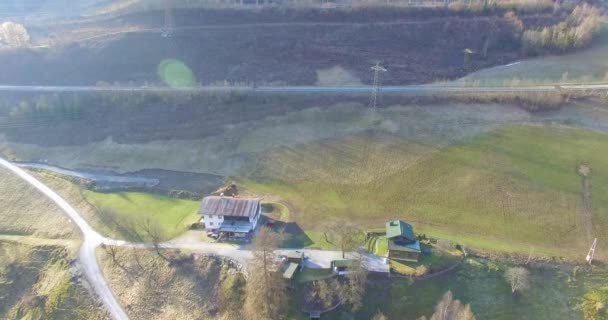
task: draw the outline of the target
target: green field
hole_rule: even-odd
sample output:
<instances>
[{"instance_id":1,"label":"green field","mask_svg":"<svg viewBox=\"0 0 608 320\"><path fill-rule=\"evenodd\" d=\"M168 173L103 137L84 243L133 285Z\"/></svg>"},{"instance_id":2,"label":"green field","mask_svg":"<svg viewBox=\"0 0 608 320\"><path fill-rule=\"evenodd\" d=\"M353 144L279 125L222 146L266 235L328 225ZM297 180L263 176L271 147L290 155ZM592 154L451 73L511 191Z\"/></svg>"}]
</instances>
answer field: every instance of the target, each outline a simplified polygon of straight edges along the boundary
<instances>
[{"instance_id":1,"label":"green field","mask_svg":"<svg viewBox=\"0 0 608 320\"><path fill-rule=\"evenodd\" d=\"M530 289L517 298L511 295L510 287L504 279L503 274L506 266L494 265L490 262L473 260L466 263L451 273L426 280L412 282L406 279L392 278L387 280L381 279L372 280L368 288L365 308L356 315L355 319L370 319L373 314L380 310L390 319L417 319L423 315L430 316L442 295L449 290L453 292L454 298L470 305L477 319L493 319L500 320L523 319L569 320L582 319L582 313L575 306L580 302L580 298L589 282L585 276L579 275L576 281L569 282L569 273L544 270L531 270L530 279ZM327 318L338 319L347 315L342 309L327 315Z\"/></svg>"},{"instance_id":2,"label":"green field","mask_svg":"<svg viewBox=\"0 0 608 320\"><path fill-rule=\"evenodd\" d=\"M608 225L608 164L605 160L608 155L608 140L606 135L584 130L559 127L527 126L513 126L471 138L459 144L416 158L411 153L418 154L418 146L399 140L387 144L386 139L373 133L356 138L340 139L282 149L269 155L252 179L245 181L246 187L257 193L278 195L292 210L289 216L305 230L321 230L328 221L347 218L366 228L381 226L385 221L398 218L414 223L417 232L449 239L478 248L527 254L532 246L537 254L561 256L582 259L581 253L589 244L585 238L581 210L581 178L576 171L579 163L588 163L592 169L592 190L594 234L602 241L608 238L605 230ZM377 144L375 139L381 139L385 144Z\"/></svg>"},{"instance_id":3,"label":"green field","mask_svg":"<svg viewBox=\"0 0 608 320\"><path fill-rule=\"evenodd\" d=\"M174 237L182 233L188 229L191 224L200 220L200 216L196 213L199 206L199 202L190 200L176 199L163 196L144 193L131 192L113 193L101 193L85 190L83 194L87 201L97 208L108 208L115 212L118 219L117 224L122 226L129 225L134 225L138 234L145 234L140 224L144 221L149 220L161 227L164 235L168 238ZM125 238L129 238L129 234L120 230L124 228L117 227L112 230L118 236ZM112 229L112 223L108 226Z\"/></svg>"},{"instance_id":4,"label":"green field","mask_svg":"<svg viewBox=\"0 0 608 320\"><path fill-rule=\"evenodd\" d=\"M591 48L568 54L534 58L523 60L513 65L485 69L472 73L457 81L471 84L486 85L517 85L547 83L553 83L604 82L608 80L608 61L606 57L608 53L608 27L605 23L595 44Z\"/></svg>"},{"instance_id":5,"label":"green field","mask_svg":"<svg viewBox=\"0 0 608 320\"><path fill-rule=\"evenodd\" d=\"M477 319L513 320L517 319L534 320L570 320L583 319L583 314L579 308L583 295L591 289L606 285L605 270L579 271L576 276L569 270L558 271L549 269L539 269L529 268L530 274L529 278L530 288L519 296L512 296L509 284L504 280L504 271L510 266L482 259L473 259L469 258L455 270L446 274L419 281L401 278L369 275L365 303L362 309L354 313L343 307L322 316L328 319L346 319L367 320L380 311L386 315L388 319L419 319L422 315L429 317L443 294L449 290L453 292L455 299L459 299L462 303L469 304ZM301 285L292 293L291 310L288 319L308 319L307 315L301 312Z\"/></svg>"}]
</instances>

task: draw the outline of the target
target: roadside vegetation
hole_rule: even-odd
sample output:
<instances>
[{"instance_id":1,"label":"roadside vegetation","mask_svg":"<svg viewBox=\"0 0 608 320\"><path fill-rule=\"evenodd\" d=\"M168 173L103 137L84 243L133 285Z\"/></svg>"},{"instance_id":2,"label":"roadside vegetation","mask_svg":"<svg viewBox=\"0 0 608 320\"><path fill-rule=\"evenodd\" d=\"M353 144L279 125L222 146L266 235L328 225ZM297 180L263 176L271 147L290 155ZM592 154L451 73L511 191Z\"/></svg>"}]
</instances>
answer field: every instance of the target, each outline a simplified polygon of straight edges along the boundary
<instances>
[{"instance_id":1,"label":"roadside vegetation","mask_svg":"<svg viewBox=\"0 0 608 320\"><path fill-rule=\"evenodd\" d=\"M590 164L594 171L593 178L594 230L599 239L605 239L605 216L607 191L602 182L606 178L603 158L608 148L605 135L579 129L536 126L515 126L475 137L459 144L417 159L405 156L411 148L400 141L382 148L373 135L351 140L339 140L282 149L269 155L252 179L245 181L246 187L255 192L278 195L293 208L290 215L304 230L320 230L329 222L346 218L362 226L380 225L389 220L399 218L414 224L418 232L488 250L527 253L532 245L540 254L583 259L579 253L589 245L576 231L584 231L581 213L581 179L576 172L577 165L582 161ZM492 236L487 235L487 229L492 229Z\"/></svg>"},{"instance_id":2,"label":"roadside vegetation","mask_svg":"<svg viewBox=\"0 0 608 320\"><path fill-rule=\"evenodd\" d=\"M151 250L117 247L112 250L101 248L97 251L103 273L121 305L131 319L223 319L230 320L235 319L234 312L240 312L243 303L245 281L241 273L222 258L183 253L173 250L162 250L162 256Z\"/></svg>"},{"instance_id":3,"label":"roadside vegetation","mask_svg":"<svg viewBox=\"0 0 608 320\"><path fill-rule=\"evenodd\" d=\"M10 242L0 241L0 318L5 319L58 320L63 319L101 320L110 319L103 309L99 309L99 304L91 294L88 288L80 282L82 276L77 269L71 266L71 262L75 253L62 247L38 245L33 246Z\"/></svg>"},{"instance_id":4,"label":"roadside vegetation","mask_svg":"<svg viewBox=\"0 0 608 320\"><path fill-rule=\"evenodd\" d=\"M32 236L43 238L69 238L71 239L79 237L79 232L74 224L70 222L61 209L57 206L49 199L16 175L4 168L0 168L0 195L2 195L2 204L0 210L0 234Z\"/></svg>"}]
</instances>

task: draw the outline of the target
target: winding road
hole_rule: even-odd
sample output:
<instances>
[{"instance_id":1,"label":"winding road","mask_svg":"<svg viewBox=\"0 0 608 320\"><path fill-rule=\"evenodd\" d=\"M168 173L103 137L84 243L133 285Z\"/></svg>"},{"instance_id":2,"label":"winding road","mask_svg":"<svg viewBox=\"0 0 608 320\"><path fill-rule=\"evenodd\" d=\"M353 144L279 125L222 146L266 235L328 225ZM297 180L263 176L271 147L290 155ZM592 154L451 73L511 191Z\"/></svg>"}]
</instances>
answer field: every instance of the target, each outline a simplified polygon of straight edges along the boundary
<instances>
[{"instance_id":1,"label":"winding road","mask_svg":"<svg viewBox=\"0 0 608 320\"><path fill-rule=\"evenodd\" d=\"M114 296L105 279L100 269L95 253L96 247L105 242L110 242L112 241L102 236L93 229L71 205L56 193L31 175L22 169L4 159L0 158L0 165L11 171L37 189L54 202L68 215L81 231L84 237L82 245L79 252L78 257L84 269L84 273L113 319L120 320L129 318Z\"/></svg>"},{"instance_id":2,"label":"winding road","mask_svg":"<svg viewBox=\"0 0 608 320\"><path fill-rule=\"evenodd\" d=\"M118 320L128 319L127 315L108 285L99 266L95 252L96 248L102 244L117 246L123 246L149 249L155 246L151 243L134 243L105 237L96 232L80 214L64 199L40 181L18 166L0 157L0 166L4 167L12 172L37 189L54 202L71 218L81 231L84 238L78 256L80 262L84 269L85 275L113 319ZM161 248L174 249L188 249L203 253L227 257L240 263L245 266L253 256L251 251L247 247L221 243L211 243L192 241L172 240L158 244ZM306 267L313 268L329 268L332 260L341 259L343 254L339 251L335 251L300 249L282 249L275 252L280 255L291 251L302 250L308 258L306 262ZM363 267L371 271L382 272L388 272L388 266L384 264L382 258L371 254L364 254L362 258ZM356 253L346 253L352 257Z\"/></svg>"}]
</instances>

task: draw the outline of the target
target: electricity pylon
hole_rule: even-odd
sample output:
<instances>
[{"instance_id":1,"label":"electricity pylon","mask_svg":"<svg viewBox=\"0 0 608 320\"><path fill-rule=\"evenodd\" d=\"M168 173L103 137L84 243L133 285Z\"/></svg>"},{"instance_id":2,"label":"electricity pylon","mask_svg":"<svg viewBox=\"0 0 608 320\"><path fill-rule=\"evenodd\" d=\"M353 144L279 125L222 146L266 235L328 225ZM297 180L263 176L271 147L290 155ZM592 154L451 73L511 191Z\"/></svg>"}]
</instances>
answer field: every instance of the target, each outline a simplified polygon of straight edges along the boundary
<instances>
[{"instance_id":1,"label":"electricity pylon","mask_svg":"<svg viewBox=\"0 0 608 320\"><path fill-rule=\"evenodd\" d=\"M589 251L587 256L586 257L586 261L590 264L591 264L594 257L594 255L596 247L597 242L597 238L595 238Z\"/></svg>"},{"instance_id":2,"label":"electricity pylon","mask_svg":"<svg viewBox=\"0 0 608 320\"><path fill-rule=\"evenodd\" d=\"M381 72L385 72L388 70L386 69L380 65L380 62L377 62L376 65L372 66L371 69L374 73L374 75L372 91L370 103L371 108L375 110L377 107L377 103L378 97L380 93L381 87L381 83L380 74Z\"/></svg>"},{"instance_id":3,"label":"electricity pylon","mask_svg":"<svg viewBox=\"0 0 608 320\"><path fill-rule=\"evenodd\" d=\"M164 37L171 37L173 34L174 27L174 23L173 16L171 10L171 5L170 0L163 0L164 8L164 25L161 32L161 36Z\"/></svg>"}]
</instances>

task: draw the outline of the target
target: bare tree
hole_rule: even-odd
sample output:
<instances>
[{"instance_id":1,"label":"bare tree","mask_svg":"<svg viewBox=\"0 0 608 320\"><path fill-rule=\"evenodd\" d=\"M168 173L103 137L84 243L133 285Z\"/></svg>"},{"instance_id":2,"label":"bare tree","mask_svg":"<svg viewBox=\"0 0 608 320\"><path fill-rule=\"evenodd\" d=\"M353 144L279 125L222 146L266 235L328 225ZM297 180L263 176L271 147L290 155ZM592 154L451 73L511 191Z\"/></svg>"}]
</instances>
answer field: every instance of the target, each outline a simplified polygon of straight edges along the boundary
<instances>
[{"instance_id":1,"label":"bare tree","mask_svg":"<svg viewBox=\"0 0 608 320\"><path fill-rule=\"evenodd\" d=\"M511 286L512 293L520 292L521 293L529 287L529 280L528 278L529 274L528 270L522 267L513 267L507 269L505 273L505 278Z\"/></svg>"},{"instance_id":2,"label":"bare tree","mask_svg":"<svg viewBox=\"0 0 608 320\"><path fill-rule=\"evenodd\" d=\"M0 24L0 41L11 47L22 47L28 44L30 37L26 29L23 25L8 21Z\"/></svg>"},{"instance_id":3,"label":"bare tree","mask_svg":"<svg viewBox=\"0 0 608 320\"><path fill-rule=\"evenodd\" d=\"M372 320L388 320L388 318L380 311L374 315L371 319Z\"/></svg>"},{"instance_id":4,"label":"bare tree","mask_svg":"<svg viewBox=\"0 0 608 320\"><path fill-rule=\"evenodd\" d=\"M436 306L434 314L431 316L430 320L475 320L475 317L471 310L470 305L464 305L458 300L454 300L453 296L451 291L447 291L443 296ZM421 318L426 320L426 317Z\"/></svg>"},{"instance_id":5,"label":"bare tree","mask_svg":"<svg viewBox=\"0 0 608 320\"><path fill-rule=\"evenodd\" d=\"M166 260L168 259L161 253L160 247L160 243L166 240L167 238L166 234L160 225L149 218L139 220L139 226L144 234L143 238L147 238L151 241L156 252L160 257Z\"/></svg>"},{"instance_id":6,"label":"bare tree","mask_svg":"<svg viewBox=\"0 0 608 320\"><path fill-rule=\"evenodd\" d=\"M355 311L359 310L363 305L363 301L365 294L368 273L362 266L361 254L359 257L358 264L354 266L352 272L347 275L348 282L343 286L342 291L342 295L344 302L349 304L352 306L352 310Z\"/></svg>"},{"instance_id":7,"label":"bare tree","mask_svg":"<svg viewBox=\"0 0 608 320\"><path fill-rule=\"evenodd\" d=\"M306 295L305 297L307 305L315 309L319 310L323 310L331 307L339 301L342 286L340 282L335 279L331 279L327 280L320 280L312 282L310 286L307 289Z\"/></svg>"},{"instance_id":8,"label":"bare tree","mask_svg":"<svg viewBox=\"0 0 608 320\"><path fill-rule=\"evenodd\" d=\"M342 252L342 258L345 258L345 253L348 251L352 251L356 249L359 244L362 237L362 231L351 224L340 222L330 224L325 233L325 237L327 242L331 243L339 247Z\"/></svg>"},{"instance_id":9,"label":"bare tree","mask_svg":"<svg viewBox=\"0 0 608 320\"><path fill-rule=\"evenodd\" d=\"M248 269L250 271L246 289L246 295L244 307L244 314L246 319L259 320L274 320L283 319L286 311L287 302L286 285L279 271L279 266L276 258L275 251L282 242L284 238L282 234L277 233L266 227L262 227L258 232L252 243L252 248L253 258Z\"/></svg>"},{"instance_id":10,"label":"bare tree","mask_svg":"<svg viewBox=\"0 0 608 320\"><path fill-rule=\"evenodd\" d=\"M117 263L116 254L117 256L117 247L112 245L107 245L102 243L101 246L102 249L106 251L106 252L111 258L114 263Z\"/></svg>"}]
</instances>

